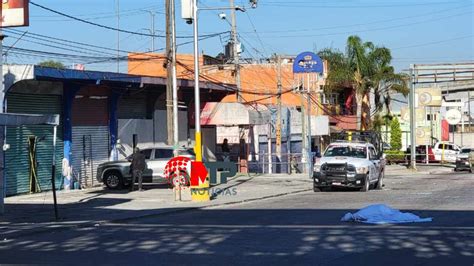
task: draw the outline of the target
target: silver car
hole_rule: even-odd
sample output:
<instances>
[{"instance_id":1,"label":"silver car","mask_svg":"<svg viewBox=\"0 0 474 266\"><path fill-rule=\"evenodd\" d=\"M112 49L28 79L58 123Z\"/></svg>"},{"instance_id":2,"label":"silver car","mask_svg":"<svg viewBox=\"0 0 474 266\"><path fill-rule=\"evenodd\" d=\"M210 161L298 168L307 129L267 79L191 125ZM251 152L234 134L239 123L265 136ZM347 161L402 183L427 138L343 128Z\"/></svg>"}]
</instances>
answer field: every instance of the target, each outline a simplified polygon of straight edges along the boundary
<instances>
[{"instance_id":1,"label":"silver car","mask_svg":"<svg viewBox=\"0 0 474 266\"><path fill-rule=\"evenodd\" d=\"M143 183L153 183L166 184L170 182L164 175L164 170L168 161L173 158L173 147L154 147L152 148L147 148L140 151L145 155L147 167L143 173ZM119 189L125 186L131 185L132 179L130 168L130 161L131 155L124 160L107 162L99 165L97 169L97 180L105 184L109 189ZM187 157L194 160L194 153L192 149L185 148L181 148L177 151L179 156Z\"/></svg>"}]
</instances>

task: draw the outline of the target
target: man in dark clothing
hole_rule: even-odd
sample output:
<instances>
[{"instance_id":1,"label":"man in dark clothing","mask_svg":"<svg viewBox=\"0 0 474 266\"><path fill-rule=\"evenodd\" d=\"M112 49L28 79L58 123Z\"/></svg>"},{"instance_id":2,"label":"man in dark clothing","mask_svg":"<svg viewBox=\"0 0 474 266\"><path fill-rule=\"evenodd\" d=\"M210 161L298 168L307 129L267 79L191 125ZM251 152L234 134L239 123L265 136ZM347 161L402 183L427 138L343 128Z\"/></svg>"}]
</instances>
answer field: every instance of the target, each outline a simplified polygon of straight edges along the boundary
<instances>
[{"instance_id":1,"label":"man in dark clothing","mask_svg":"<svg viewBox=\"0 0 474 266\"><path fill-rule=\"evenodd\" d=\"M134 154L132 156L131 166L130 166L132 173L132 182L131 186L130 191L134 191L134 186L137 179L138 177L139 187L139 191L143 191L142 186L142 179L143 171L144 171L146 167L146 163L144 154L142 154L138 148L135 148Z\"/></svg>"},{"instance_id":2,"label":"man in dark clothing","mask_svg":"<svg viewBox=\"0 0 474 266\"><path fill-rule=\"evenodd\" d=\"M222 147L221 147L223 155L223 159L225 162L230 161L229 155L230 151L230 149L228 144L228 140L226 137L223 141Z\"/></svg>"}]
</instances>

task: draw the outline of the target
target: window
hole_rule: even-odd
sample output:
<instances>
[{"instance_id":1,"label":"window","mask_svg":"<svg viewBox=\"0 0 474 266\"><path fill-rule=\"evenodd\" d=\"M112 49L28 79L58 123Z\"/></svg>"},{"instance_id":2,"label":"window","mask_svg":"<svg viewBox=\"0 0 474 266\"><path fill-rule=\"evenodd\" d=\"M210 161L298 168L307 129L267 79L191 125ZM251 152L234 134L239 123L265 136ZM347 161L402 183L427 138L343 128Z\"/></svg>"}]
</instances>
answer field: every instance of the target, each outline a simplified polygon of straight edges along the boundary
<instances>
[{"instance_id":1,"label":"window","mask_svg":"<svg viewBox=\"0 0 474 266\"><path fill-rule=\"evenodd\" d=\"M329 157L343 156L348 157L362 158L366 158L367 155L365 147L344 146L329 146L324 155L324 156Z\"/></svg>"},{"instance_id":2,"label":"window","mask_svg":"<svg viewBox=\"0 0 474 266\"><path fill-rule=\"evenodd\" d=\"M327 94L323 94L323 103L325 104L329 104L334 105L338 104L338 94L336 93L329 93Z\"/></svg>"},{"instance_id":3,"label":"window","mask_svg":"<svg viewBox=\"0 0 474 266\"><path fill-rule=\"evenodd\" d=\"M181 156L193 156L195 155L193 149L187 149L185 150L178 150L178 155Z\"/></svg>"},{"instance_id":4,"label":"window","mask_svg":"<svg viewBox=\"0 0 474 266\"><path fill-rule=\"evenodd\" d=\"M150 149L146 149L141 152L145 155L145 159L147 159L147 160L151 158L151 154L152 150Z\"/></svg>"},{"instance_id":5,"label":"window","mask_svg":"<svg viewBox=\"0 0 474 266\"><path fill-rule=\"evenodd\" d=\"M155 157L153 158L157 159L168 158L172 158L173 156L173 150L171 149L155 149Z\"/></svg>"},{"instance_id":6,"label":"window","mask_svg":"<svg viewBox=\"0 0 474 266\"><path fill-rule=\"evenodd\" d=\"M370 154L370 158L369 159L373 160L377 159L377 154L374 148L370 147L369 150Z\"/></svg>"}]
</instances>

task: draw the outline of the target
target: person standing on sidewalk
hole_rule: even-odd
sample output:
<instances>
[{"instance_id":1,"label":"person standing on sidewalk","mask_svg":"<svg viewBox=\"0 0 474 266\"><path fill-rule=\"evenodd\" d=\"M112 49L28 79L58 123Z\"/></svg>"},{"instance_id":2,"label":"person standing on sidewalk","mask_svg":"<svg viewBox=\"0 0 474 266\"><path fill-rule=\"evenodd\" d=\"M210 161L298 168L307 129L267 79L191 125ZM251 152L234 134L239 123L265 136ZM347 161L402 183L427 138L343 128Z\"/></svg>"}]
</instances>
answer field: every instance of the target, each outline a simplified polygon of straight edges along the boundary
<instances>
[{"instance_id":1,"label":"person standing on sidewalk","mask_svg":"<svg viewBox=\"0 0 474 266\"><path fill-rule=\"evenodd\" d=\"M138 177L139 186L138 189L140 190L138 191L143 191L142 186L142 181L143 171L144 171L146 167L146 163L144 154L138 149L140 148L135 148L134 153L132 156L132 160L130 168L131 168L132 172L132 182L131 186L130 191L134 190L135 183Z\"/></svg>"},{"instance_id":2,"label":"person standing on sidewalk","mask_svg":"<svg viewBox=\"0 0 474 266\"><path fill-rule=\"evenodd\" d=\"M230 155L229 157L230 152L230 149L228 144L228 140L226 137L223 141L221 149L223 154L223 161L225 162L229 162L230 160Z\"/></svg>"}]
</instances>

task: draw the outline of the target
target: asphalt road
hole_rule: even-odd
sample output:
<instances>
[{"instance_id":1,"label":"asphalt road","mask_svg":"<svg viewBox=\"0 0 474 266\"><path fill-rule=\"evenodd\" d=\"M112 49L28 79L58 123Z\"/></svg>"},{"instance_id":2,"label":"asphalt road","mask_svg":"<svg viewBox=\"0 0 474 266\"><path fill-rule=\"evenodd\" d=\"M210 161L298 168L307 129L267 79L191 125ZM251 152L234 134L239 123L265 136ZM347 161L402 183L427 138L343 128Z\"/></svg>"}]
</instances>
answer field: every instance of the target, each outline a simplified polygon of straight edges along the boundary
<instances>
[{"instance_id":1,"label":"asphalt road","mask_svg":"<svg viewBox=\"0 0 474 266\"><path fill-rule=\"evenodd\" d=\"M403 172L394 172L387 175L384 190L372 190L366 193L354 191L342 191L316 193L310 192L236 205L181 212L128 221L124 223L113 223L81 228L52 231L0 242L0 264L63 264L172 265L356 265L474 265L474 174L454 173L438 175L413 176ZM425 217L433 217L434 222L398 225L372 225L339 222L342 216L373 203L382 203Z\"/></svg>"}]
</instances>

